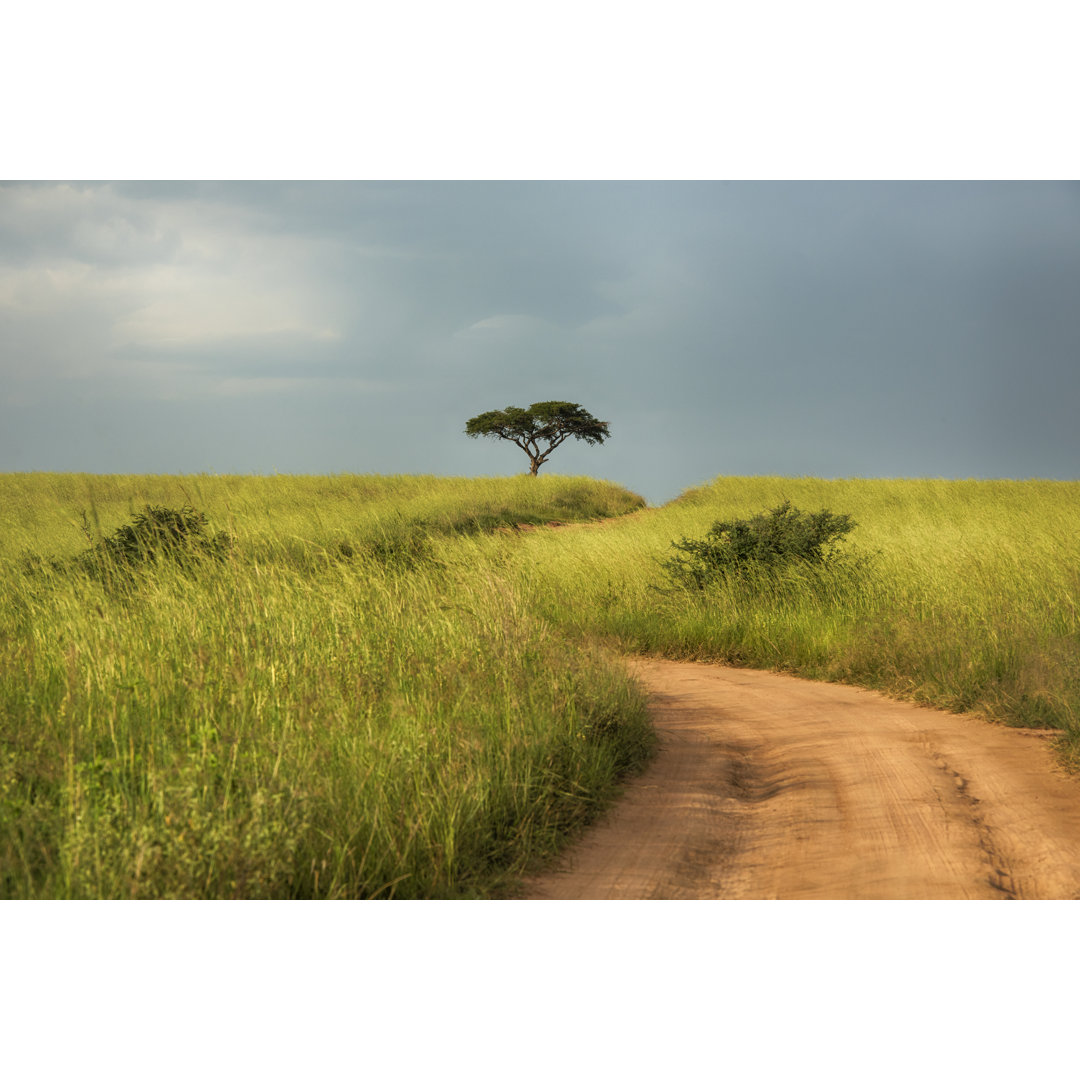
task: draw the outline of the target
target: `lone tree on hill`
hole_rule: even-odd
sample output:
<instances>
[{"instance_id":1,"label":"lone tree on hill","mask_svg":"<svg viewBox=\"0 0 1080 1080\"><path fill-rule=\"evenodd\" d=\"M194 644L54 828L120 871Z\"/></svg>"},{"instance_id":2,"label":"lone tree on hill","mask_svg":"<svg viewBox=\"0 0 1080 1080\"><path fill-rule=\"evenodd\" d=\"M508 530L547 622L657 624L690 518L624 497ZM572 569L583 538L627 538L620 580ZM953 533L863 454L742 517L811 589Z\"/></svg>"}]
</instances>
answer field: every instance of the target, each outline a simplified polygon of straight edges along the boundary
<instances>
[{"instance_id":1,"label":"lone tree on hill","mask_svg":"<svg viewBox=\"0 0 1080 1080\"><path fill-rule=\"evenodd\" d=\"M486 436L508 440L520 447L530 458L530 474L535 476L553 451L567 439L571 437L593 444L599 444L609 437L609 424L599 421L577 404L563 401L533 403L527 410L512 406L500 410L486 412L468 420L465 432L470 437ZM541 442L548 444L541 449Z\"/></svg>"}]
</instances>

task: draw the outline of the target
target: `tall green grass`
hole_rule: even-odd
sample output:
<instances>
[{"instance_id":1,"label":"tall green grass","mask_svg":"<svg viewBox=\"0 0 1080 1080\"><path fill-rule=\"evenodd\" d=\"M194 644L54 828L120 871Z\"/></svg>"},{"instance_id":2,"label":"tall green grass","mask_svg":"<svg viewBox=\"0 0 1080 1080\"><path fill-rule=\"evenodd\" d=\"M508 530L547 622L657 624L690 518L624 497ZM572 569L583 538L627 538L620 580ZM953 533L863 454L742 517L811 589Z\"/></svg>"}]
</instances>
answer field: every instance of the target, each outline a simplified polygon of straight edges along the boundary
<instances>
[{"instance_id":1,"label":"tall green grass","mask_svg":"<svg viewBox=\"0 0 1080 1080\"><path fill-rule=\"evenodd\" d=\"M657 510L648 510L599 529L577 529L572 543L562 536L535 534L526 539L516 566L518 587L532 598L530 608L578 635L630 651L787 670L813 678L851 682L950 710L972 710L1009 724L1060 727L1076 747L1080 742L1080 483L1039 481L838 480L756 477L719 479ZM795 565L783 571L739 576L701 591L675 588L661 567L674 539L702 537L713 520L750 516L786 500L801 508L850 514L858 524L846 547L867 563L860 569L817 570Z\"/></svg>"},{"instance_id":2,"label":"tall green grass","mask_svg":"<svg viewBox=\"0 0 1080 1080\"><path fill-rule=\"evenodd\" d=\"M488 895L533 861L552 852L611 796L619 776L645 759L652 743L641 696L618 665L597 649L572 643L526 605L499 575L497 558L480 559L474 538L502 523L624 512L642 501L608 484L556 478L476 482L381 478L4 478L5 544L0 612L0 895L7 897L444 897ZM27 562L27 549L51 557L85 548L78 513L92 499L97 526L107 534L144 501L178 501L186 494L237 537L229 557L94 576L77 567Z\"/></svg>"},{"instance_id":3,"label":"tall green grass","mask_svg":"<svg viewBox=\"0 0 1080 1080\"><path fill-rule=\"evenodd\" d=\"M976 711L1006 723L1061 728L1074 762L1080 762L1080 484L1056 482L722 478L655 510L614 484L554 477L470 481L415 477L98 477L41 474L0 479L0 894L9 897L455 897L497 894L596 813L653 746L642 698L614 653L631 652L752 665L863 685L941 708ZM749 517L785 502L852 516L852 563L739 574L700 591L677 587L662 568L674 539L702 537L715 520ZM108 535L147 503L193 504L235 539L226 557L105 575L74 568L71 558L86 547L82 510L93 536ZM520 530L514 525L569 521L568 528Z\"/></svg>"},{"instance_id":4,"label":"tall green grass","mask_svg":"<svg viewBox=\"0 0 1080 1080\"><path fill-rule=\"evenodd\" d=\"M191 505L206 513L215 525L241 535L251 547L265 541L276 551L283 543L299 551L367 544L391 549L418 535L461 535L524 524L586 520L617 516L645 506L642 498L617 485L582 477L453 478L409 475L272 476L177 476L29 473L0 475L0 505L3 509L0 559L29 551L69 555L86 547L81 525L84 511L91 519L94 528L107 533L124 524L146 504Z\"/></svg>"}]
</instances>

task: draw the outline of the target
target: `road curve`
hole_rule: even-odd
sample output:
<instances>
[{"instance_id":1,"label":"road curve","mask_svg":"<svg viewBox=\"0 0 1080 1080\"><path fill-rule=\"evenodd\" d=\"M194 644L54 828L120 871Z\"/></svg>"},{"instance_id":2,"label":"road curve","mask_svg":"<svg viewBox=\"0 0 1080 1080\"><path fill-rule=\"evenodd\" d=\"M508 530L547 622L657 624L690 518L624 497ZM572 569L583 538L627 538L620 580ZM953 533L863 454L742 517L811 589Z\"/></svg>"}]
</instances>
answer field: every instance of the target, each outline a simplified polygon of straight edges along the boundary
<instances>
[{"instance_id":1,"label":"road curve","mask_svg":"<svg viewBox=\"0 0 1080 1080\"><path fill-rule=\"evenodd\" d=\"M526 899L1080 899L1080 782L1055 766L1046 733L1023 731L895 701L870 691L754 670L656 660L630 660L632 670L650 692L652 715L662 743L656 759L629 787L611 813L589 831L553 871L524 882Z\"/></svg>"}]
</instances>

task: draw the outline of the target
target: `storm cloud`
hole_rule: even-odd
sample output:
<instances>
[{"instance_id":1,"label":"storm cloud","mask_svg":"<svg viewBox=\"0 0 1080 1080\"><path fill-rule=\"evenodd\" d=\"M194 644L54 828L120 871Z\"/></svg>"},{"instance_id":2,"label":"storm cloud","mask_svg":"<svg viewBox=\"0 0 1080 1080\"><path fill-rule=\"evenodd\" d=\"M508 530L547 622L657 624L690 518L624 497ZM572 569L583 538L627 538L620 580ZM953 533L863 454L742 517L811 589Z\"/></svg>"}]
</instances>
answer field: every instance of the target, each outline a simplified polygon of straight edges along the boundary
<instances>
[{"instance_id":1,"label":"storm cloud","mask_svg":"<svg viewBox=\"0 0 1080 1080\"><path fill-rule=\"evenodd\" d=\"M659 502L719 473L1075 477L1080 474L1080 437L1073 421L1080 381L1080 184L1021 182L669 182L523 182L249 183L0 184L0 469L130 472L411 472L505 475L528 464L516 448L465 439L464 420L483 410L555 398L576 401L612 425L605 447L564 446L545 469L607 476Z\"/></svg>"}]
</instances>

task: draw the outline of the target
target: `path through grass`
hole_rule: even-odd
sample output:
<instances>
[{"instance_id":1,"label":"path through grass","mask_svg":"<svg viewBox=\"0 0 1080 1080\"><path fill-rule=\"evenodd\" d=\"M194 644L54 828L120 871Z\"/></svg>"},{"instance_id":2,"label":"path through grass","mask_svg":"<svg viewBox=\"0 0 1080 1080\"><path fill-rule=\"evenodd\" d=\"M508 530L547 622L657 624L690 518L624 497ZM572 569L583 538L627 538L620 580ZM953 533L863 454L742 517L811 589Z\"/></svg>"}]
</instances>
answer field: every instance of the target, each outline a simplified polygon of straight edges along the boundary
<instances>
[{"instance_id":1,"label":"path through grass","mask_svg":"<svg viewBox=\"0 0 1080 1080\"><path fill-rule=\"evenodd\" d=\"M102 477L0 476L0 895L7 897L439 897L491 895L563 843L611 797L621 776L641 765L653 746L643 700L618 659L618 651L737 663L856 683L947 709L973 710L1006 723L1060 727L1073 760L1080 761L1080 483L723 478L656 510L616 485L556 476L475 481L414 477ZM714 520L749 516L788 501L804 510L830 509L856 520L849 547L868 562L854 575L790 568L689 590L676 587L661 567L674 539L702 537ZM86 547L80 512L87 509L92 534L109 534L149 502L178 506L189 500L235 538L227 557L103 577L71 568L71 558ZM514 525L603 520L602 524L524 531Z\"/></svg>"},{"instance_id":2,"label":"path through grass","mask_svg":"<svg viewBox=\"0 0 1080 1080\"><path fill-rule=\"evenodd\" d=\"M519 588L532 597L531 608L576 634L634 652L788 670L808 677L851 682L950 710L973 710L1010 724L1061 727L1074 747L1080 744L1080 483L1043 481L825 480L767 478L722 478L665 506L613 522L602 530L578 530L572 540L551 533L529 536L514 567ZM850 514L858 524L846 546L869 561L859 574L821 573L798 568L731 580L700 591L673 588L661 565L674 539L703 536L713 520L749 516L787 500L804 509Z\"/></svg>"}]
</instances>

